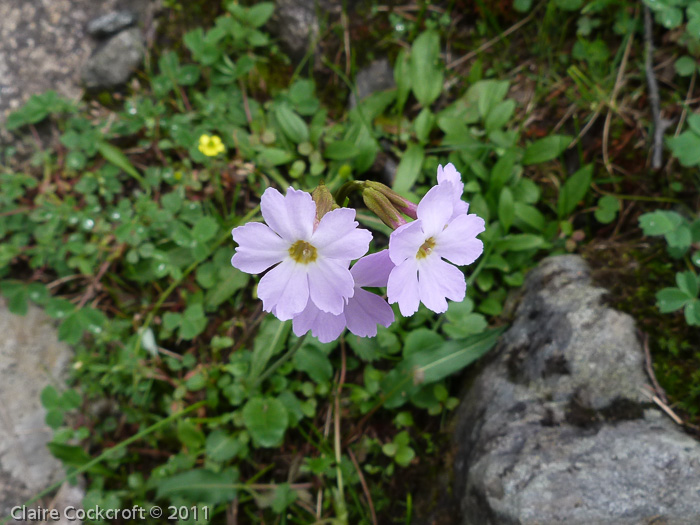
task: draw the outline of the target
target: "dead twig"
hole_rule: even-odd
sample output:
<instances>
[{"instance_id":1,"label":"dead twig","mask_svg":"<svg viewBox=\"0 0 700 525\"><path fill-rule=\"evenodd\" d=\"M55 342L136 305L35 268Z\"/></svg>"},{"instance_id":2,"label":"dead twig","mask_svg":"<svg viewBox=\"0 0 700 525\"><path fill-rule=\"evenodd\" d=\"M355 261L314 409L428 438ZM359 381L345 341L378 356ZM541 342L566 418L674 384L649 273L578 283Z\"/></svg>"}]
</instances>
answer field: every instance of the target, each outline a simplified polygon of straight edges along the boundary
<instances>
[{"instance_id":1,"label":"dead twig","mask_svg":"<svg viewBox=\"0 0 700 525\"><path fill-rule=\"evenodd\" d=\"M663 137L664 127L662 124L660 114L660 100L658 84L654 71L653 64L653 54L654 50L653 39L653 28L650 8L646 4L644 7L644 29L645 51L645 66L653 124L654 128L652 147L652 169L657 170L662 167L663 159Z\"/></svg>"},{"instance_id":2,"label":"dead twig","mask_svg":"<svg viewBox=\"0 0 700 525\"><path fill-rule=\"evenodd\" d=\"M453 69L470 60L482 52L488 49L503 39L516 31L533 20L535 15L544 2L542 2L536 6L528 16L504 31L496 37L484 43L478 48L455 60L448 63L446 67L448 69Z\"/></svg>"},{"instance_id":3,"label":"dead twig","mask_svg":"<svg viewBox=\"0 0 700 525\"><path fill-rule=\"evenodd\" d=\"M604 165L608 173L612 174L612 168L609 160L608 149L609 134L613 111L615 110L616 100L619 91L623 83L624 74L634 38L633 30L628 36L627 43L621 62L611 96L604 126L602 143L603 151L603 157Z\"/></svg>"},{"instance_id":4,"label":"dead twig","mask_svg":"<svg viewBox=\"0 0 700 525\"><path fill-rule=\"evenodd\" d=\"M358 462L354 454L351 449L348 449L348 453L354 466L355 466L363 491L367 500L370 511L371 516L373 525L378 525L376 513L374 507L372 498L367 484Z\"/></svg>"},{"instance_id":5,"label":"dead twig","mask_svg":"<svg viewBox=\"0 0 700 525\"><path fill-rule=\"evenodd\" d=\"M645 357L645 364L647 373L651 381L657 396L662 399L664 403L669 403L665 392L658 382L653 369L653 365L649 345L649 338L648 334L644 334L643 346Z\"/></svg>"},{"instance_id":6,"label":"dead twig","mask_svg":"<svg viewBox=\"0 0 700 525\"><path fill-rule=\"evenodd\" d=\"M690 104L694 102L691 98L694 91L695 83L697 75L697 67L693 73L685 100L684 105L679 122L674 133L674 137L678 137L682 129L685 122ZM670 175L671 170L674 160L673 155L669 160L665 168L666 174Z\"/></svg>"}]
</instances>

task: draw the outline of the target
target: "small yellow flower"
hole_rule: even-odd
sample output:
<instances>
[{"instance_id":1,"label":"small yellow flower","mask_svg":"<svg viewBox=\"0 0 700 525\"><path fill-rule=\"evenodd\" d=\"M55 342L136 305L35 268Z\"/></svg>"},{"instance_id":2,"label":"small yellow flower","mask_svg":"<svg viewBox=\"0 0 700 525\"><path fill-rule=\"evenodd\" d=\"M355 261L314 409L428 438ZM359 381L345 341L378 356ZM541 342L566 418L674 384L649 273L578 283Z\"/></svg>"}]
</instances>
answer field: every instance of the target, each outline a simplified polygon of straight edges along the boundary
<instances>
[{"instance_id":1,"label":"small yellow flower","mask_svg":"<svg viewBox=\"0 0 700 525\"><path fill-rule=\"evenodd\" d=\"M199 142L198 148L201 153L207 156L212 157L216 156L225 151L225 147L222 142L220 137L215 135L210 136L205 134L200 137Z\"/></svg>"}]
</instances>

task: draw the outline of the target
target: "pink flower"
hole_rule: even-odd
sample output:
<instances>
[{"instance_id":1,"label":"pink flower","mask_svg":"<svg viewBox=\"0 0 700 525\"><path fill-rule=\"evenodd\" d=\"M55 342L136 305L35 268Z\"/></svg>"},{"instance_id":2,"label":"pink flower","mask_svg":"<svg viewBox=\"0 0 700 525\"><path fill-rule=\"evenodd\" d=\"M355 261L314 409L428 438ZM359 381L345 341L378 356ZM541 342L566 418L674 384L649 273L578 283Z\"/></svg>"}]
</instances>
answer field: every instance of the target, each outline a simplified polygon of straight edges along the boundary
<instances>
[{"instance_id":1,"label":"pink flower","mask_svg":"<svg viewBox=\"0 0 700 525\"><path fill-rule=\"evenodd\" d=\"M437 176L438 184L452 183L453 187L453 206L454 206L452 218L454 218L460 214L468 214L469 204L461 200L462 195L463 193L464 185L461 179L461 175L452 163L448 163L445 167L439 164L437 171Z\"/></svg>"},{"instance_id":2,"label":"pink flower","mask_svg":"<svg viewBox=\"0 0 700 525\"><path fill-rule=\"evenodd\" d=\"M475 261L483 251L483 243L475 236L485 230L484 220L473 214L455 213L455 207L460 205L454 197L460 190L453 180L444 180L430 189L420 202L417 209L417 220L400 227L391 234L389 248L391 260L396 266L389 275L387 291L389 303L398 303L402 315L409 316L417 312L420 301L437 314L447 310L447 299L458 301L465 299L466 281L462 272L446 260L458 265L467 265ZM454 176L449 171L443 170L442 177Z\"/></svg>"},{"instance_id":3,"label":"pink flower","mask_svg":"<svg viewBox=\"0 0 700 525\"><path fill-rule=\"evenodd\" d=\"M247 273L259 273L277 265L262 277L258 287L258 295L263 302L264 311L272 312L281 320L288 320L304 311L308 304L312 304L321 311L336 315L342 313L347 299L353 296L355 290L353 277L348 269L350 261L359 258L367 252L372 235L369 231L357 228L358 224L355 220L355 209L341 208L325 213L315 229L316 206L309 193L289 188L285 197L277 189L267 188L261 199L261 211L266 224L251 223L232 229L233 238L239 245L231 261L233 266Z\"/></svg>"},{"instance_id":4,"label":"pink flower","mask_svg":"<svg viewBox=\"0 0 700 525\"><path fill-rule=\"evenodd\" d=\"M323 343L329 342L338 338L346 326L352 333L361 337L376 337L378 324L388 327L394 320L393 311L386 301L377 295L362 289L363 286L372 287L381 287L386 286L389 275L394 266L389 256L389 250L384 250L377 253L365 256L356 262L350 271L355 281L354 290L354 295L347 300L343 313L336 315L320 311L310 300L304 311L293 318L293 330L296 335L300 336L309 331Z\"/></svg>"}]
</instances>

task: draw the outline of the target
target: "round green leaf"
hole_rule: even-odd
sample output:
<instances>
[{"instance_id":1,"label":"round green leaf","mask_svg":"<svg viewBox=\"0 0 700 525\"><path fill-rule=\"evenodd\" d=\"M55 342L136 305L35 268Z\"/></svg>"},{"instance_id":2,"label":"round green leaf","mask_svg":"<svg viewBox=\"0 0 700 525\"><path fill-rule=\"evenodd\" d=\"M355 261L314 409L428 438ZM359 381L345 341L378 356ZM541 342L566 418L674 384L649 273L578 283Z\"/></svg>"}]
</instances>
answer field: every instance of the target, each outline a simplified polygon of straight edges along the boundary
<instances>
[{"instance_id":1,"label":"round green leaf","mask_svg":"<svg viewBox=\"0 0 700 525\"><path fill-rule=\"evenodd\" d=\"M243 409L243 423L250 433L256 445L268 448L279 446L283 438L288 425L288 414L283 404L278 399L257 397L250 400Z\"/></svg>"}]
</instances>

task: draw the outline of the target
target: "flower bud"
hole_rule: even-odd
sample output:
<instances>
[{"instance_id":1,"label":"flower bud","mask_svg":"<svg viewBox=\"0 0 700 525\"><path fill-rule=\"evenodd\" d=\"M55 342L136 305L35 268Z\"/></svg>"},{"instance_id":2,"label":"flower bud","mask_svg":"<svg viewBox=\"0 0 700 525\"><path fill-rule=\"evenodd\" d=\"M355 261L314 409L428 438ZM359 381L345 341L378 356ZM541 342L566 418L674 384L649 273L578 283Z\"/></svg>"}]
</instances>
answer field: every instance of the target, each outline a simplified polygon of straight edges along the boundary
<instances>
[{"instance_id":1,"label":"flower bud","mask_svg":"<svg viewBox=\"0 0 700 525\"><path fill-rule=\"evenodd\" d=\"M407 223L401 214L385 195L379 191L366 185L362 193L363 200L366 206L382 220L387 225L394 230Z\"/></svg>"},{"instance_id":2,"label":"flower bud","mask_svg":"<svg viewBox=\"0 0 700 525\"><path fill-rule=\"evenodd\" d=\"M365 181L365 186L373 189L380 193L392 204L395 209L413 219L417 219L417 205L402 196L384 184L374 181Z\"/></svg>"},{"instance_id":3,"label":"flower bud","mask_svg":"<svg viewBox=\"0 0 700 525\"><path fill-rule=\"evenodd\" d=\"M339 208L330 192L322 181L312 192L311 196L316 205L316 216L314 226L314 231L324 215L334 209Z\"/></svg>"}]
</instances>

